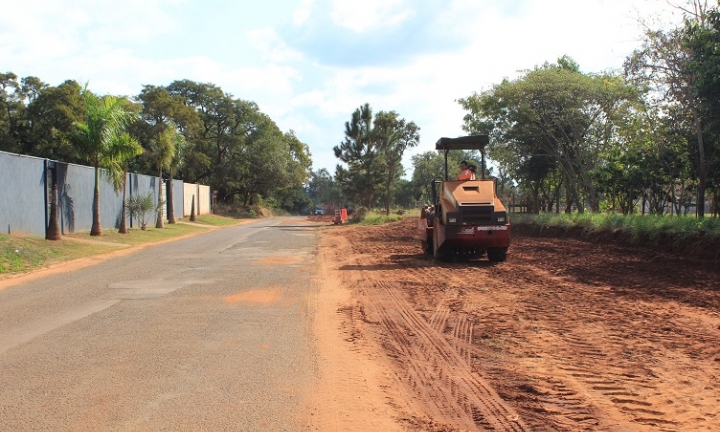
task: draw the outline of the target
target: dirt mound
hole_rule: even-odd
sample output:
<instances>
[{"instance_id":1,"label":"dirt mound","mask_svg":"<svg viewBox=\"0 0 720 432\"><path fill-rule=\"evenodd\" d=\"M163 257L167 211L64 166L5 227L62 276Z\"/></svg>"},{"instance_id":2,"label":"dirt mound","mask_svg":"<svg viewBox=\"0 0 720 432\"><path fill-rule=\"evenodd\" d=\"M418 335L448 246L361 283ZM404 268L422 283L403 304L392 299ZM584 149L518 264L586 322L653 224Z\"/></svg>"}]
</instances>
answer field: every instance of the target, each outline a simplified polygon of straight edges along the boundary
<instances>
[{"instance_id":1,"label":"dirt mound","mask_svg":"<svg viewBox=\"0 0 720 432\"><path fill-rule=\"evenodd\" d=\"M354 304L344 333L354 335L348 340L358 352L385 363L388 373L382 387L402 426L410 430L714 430L720 413L720 346L720 269L715 265L647 249L569 239L541 238L515 233L507 262L438 263L424 256L412 236L412 219L380 226L341 228L323 236L321 247L333 253L341 283L353 290Z\"/></svg>"}]
</instances>

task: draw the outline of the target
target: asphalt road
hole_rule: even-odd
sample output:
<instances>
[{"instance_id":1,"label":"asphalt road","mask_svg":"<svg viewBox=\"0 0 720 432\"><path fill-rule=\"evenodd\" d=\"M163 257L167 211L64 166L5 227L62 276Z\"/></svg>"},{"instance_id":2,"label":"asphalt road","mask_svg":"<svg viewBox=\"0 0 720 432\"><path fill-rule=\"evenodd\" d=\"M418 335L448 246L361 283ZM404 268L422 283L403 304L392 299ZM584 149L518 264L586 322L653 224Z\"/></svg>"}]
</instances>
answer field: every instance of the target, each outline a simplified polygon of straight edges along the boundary
<instances>
[{"instance_id":1,"label":"asphalt road","mask_svg":"<svg viewBox=\"0 0 720 432\"><path fill-rule=\"evenodd\" d=\"M0 291L0 430L14 431L143 430L297 430L301 406L314 384L313 358L307 298L314 289L310 273L315 262L316 232L286 217L218 230L190 238L147 248L133 254L65 274L54 275Z\"/></svg>"}]
</instances>

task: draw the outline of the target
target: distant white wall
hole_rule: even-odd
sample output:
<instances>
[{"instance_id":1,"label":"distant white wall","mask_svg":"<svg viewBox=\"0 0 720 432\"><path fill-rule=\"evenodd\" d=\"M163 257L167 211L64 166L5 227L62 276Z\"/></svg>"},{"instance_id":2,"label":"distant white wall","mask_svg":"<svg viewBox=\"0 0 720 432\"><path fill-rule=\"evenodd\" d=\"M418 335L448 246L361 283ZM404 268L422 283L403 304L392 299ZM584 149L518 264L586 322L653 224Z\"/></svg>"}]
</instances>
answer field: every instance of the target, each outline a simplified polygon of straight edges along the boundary
<instances>
[{"instance_id":1,"label":"distant white wall","mask_svg":"<svg viewBox=\"0 0 720 432\"><path fill-rule=\"evenodd\" d=\"M211 202L210 187L206 185L198 185L199 207L199 214L209 214L211 211Z\"/></svg>"},{"instance_id":2,"label":"distant white wall","mask_svg":"<svg viewBox=\"0 0 720 432\"><path fill-rule=\"evenodd\" d=\"M184 197L183 202L184 206L183 213L184 216L190 216L192 209L193 197L194 195L195 209L196 215L203 214L209 214L211 211L211 202L210 187L206 185L200 185L196 184L184 183L183 185Z\"/></svg>"}]
</instances>

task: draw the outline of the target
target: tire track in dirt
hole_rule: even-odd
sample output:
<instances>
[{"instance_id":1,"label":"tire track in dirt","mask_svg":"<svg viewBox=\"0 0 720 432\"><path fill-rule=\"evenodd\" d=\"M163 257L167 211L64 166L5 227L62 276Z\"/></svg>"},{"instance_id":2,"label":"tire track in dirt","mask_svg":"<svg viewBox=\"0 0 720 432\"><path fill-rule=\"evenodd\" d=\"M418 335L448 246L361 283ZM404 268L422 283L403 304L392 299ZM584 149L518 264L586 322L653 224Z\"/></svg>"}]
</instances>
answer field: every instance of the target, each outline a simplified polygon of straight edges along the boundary
<instances>
[{"instance_id":1,"label":"tire track in dirt","mask_svg":"<svg viewBox=\"0 0 720 432\"><path fill-rule=\"evenodd\" d=\"M637 323L619 311L627 311L632 305L614 310L609 307L599 314L595 308L608 299L603 296L585 292L581 300L573 291L573 285L546 275L544 287L546 293L562 293L564 300L557 308L549 310L540 303L531 300L526 305L527 310L536 314L543 313L546 324L555 324L554 334L560 334L560 340L556 343L557 351L571 347L571 351L580 354L569 359L564 355L552 355L557 363L557 370L567 373L566 381L575 380L581 382L583 386L606 397L593 402L597 405L608 401L631 422L661 429L675 430L678 425L672 414L666 411L667 403L650 402L659 392L659 377L645 363L645 356L638 359L638 353L643 351L632 342L635 336L632 330ZM593 337L600 333L605 333L604 344L600 347L588 341L589 331L581 328L600 320L612 323L612 328L597 328ZM600 363L604 369L602 374L592 373ZM572 305L573 314L563 305ZM582 318L576 322L569 318L573 316ZM526 273L532 271L537 275L537 269L526 269ZM682 344L676 344L672 348L679 349ZM592 310L584 304L594 304ZM697 342L697 336L689 339ZM667 323L667 320L652 320ZM588 296L594 297L590 302Z\"/></svg>"},{"instance_id":2,"label":"tire track in dirt","mask_svg":"<svg viewBox=\"0 0 720 432\"><path fill-rule=\"evenodd\" d=\"M444 417L450 417L447 423L459 428L478 427L490 430L507 431L524 431L529 430L520 420L516 412L502 401L495 391L476 374L472 372L469 366L447 341L444 336L419 317L406 301L390 286L382 280L369 278L365 282L373 284L383 290L384 296L373 296L373 305L380 313L382 322L388 331L388 336L405 349L405 361L412 366L405 380L424 385L442 393L442 399L438 395L428 394L436 403L439 411L434 419L438 421ZM439 320L444 325L445 320Z\"/></svg>"},{"instance_id":3,"label":"tire track in dirt","mask_svg":"<svg viewBox=\"0 0 720 432\"><path fill-rule=\"evenodd\" d=\"M517 426L529 430L710 430L720 417L720 286L706 282L720 279L720 272L691 263L655 262L659 257L644 258L643 253L613 246L609 251L561 240L542 239L539 253L535 239L517 238L508 262L494 266L486 263L438 263L424 257L409 235L413 227L407 221L389 226L343 230L349 244L364 252L357 256L350 248L336 253L353 258L345 269L359 295L359 306L370 319L362 325L377 337L396 365L396 376L413 400L404 407L407 424L424 430L489 429L496 427L485 420L504 412L490 401L497 400L521 418L500 427ZM482 401L484 411L473 407L473 397L488 397L483 388L491 389L494 397ZM696 278L689 282L677 274L688 274ZM626 272L641 270L642 279ZM624 256L632 265L625 264L615 256ZM611 256L612 267L605 262Z\"/></svg>"},{"instance_id":4,"label":"tire track in dirt","mask_svg":"<svg viewBox=\"0 0 720 432\"><path fill-rule=\"evenodd\" d=\"M455 350L466 359L466 363L483 375L495 377L498 382L508 381L513 372L500 364L496 358L474 345L475 328L488 330L479 337L489 333L494 335L511 333L512 329L510 325L502 325L502 321L495 314L478 313L479 307L477 303L458 300L459 295L449 301L455 306L456 312L439 305L436 310L428 319L428 324L435 330L442 333ZM522 390L532 396L534 402L532 408L522 416L531 430L563 430L583 428L593 431L599 423L598 418L592 415L593 409L576 391L549 375L542 378L549 384L549 388L541 390L527 383L519 385ZM431 285L439 279L435 266L417 268L409 267L404 272L405 279L410 282L402 284L406 288L410 286ZM448 286L462 286L466 284L465 278L456 274L444 274ZM528 343L527 339L519 335L514 335L517 344ZM515 380L522 383L522 377Z\"/></svg>"},{"instance_id":5,"label":"tire track in dirt","mask_svg":"<svg viewBox=\"0 0 720 432\"><path fill-rule=\"evenodd\" d=\"M543 308L539 303L529 300L525 306L530 313L543 314L546 327L554 334L558 336L555 342L550 342L550 346L556 348L550 356L555 362L556 376L561 376L563 382L576 384L571 387L580 388L600 393L605 398L593 397L593 405L602 407L604 411L615 411L613 417L620 415L629 417L629 421L647 425L676 425L675 421L667 417L665 412L659 409L650 409L654 405L646 400L647 396L657 390L651 373L646 373L642 376L627 374L628 369L637 371L640 366L624 359L622 354L628 351L623 338L605 338L605 343L600 347L588 341L584 335L589 331L583 328L593 322L598 315L594 310L586 309L578 299L570 298L568 287L561 282L555 281L552 285L548 284L544 287L547 293L563 293L563 304L571 304L575 310L571 315L561 303L556 309ZM613 316L609 319L619 326L627 325L622 316ZM594 372L599 365L603 365L603 374ZM568 318L572 316L582 317L579 323ZM593 329L594 332L604 332L604 329ZM569 417L574 420L578 418Z\"/></svg>"}]
</instances>

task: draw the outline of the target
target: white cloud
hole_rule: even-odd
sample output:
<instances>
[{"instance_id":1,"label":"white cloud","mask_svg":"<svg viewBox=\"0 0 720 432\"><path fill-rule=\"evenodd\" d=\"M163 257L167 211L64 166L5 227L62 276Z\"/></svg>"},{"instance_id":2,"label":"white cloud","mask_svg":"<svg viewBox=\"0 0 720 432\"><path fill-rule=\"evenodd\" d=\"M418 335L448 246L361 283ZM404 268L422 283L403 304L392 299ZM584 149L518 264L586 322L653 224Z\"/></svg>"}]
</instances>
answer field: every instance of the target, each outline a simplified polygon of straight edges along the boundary
<instances>
[{"instance_id":1,"label":"white cloud","mask_svg":"<svg viewBox=\"0 0 720 432\"><path fill-rule=\"evenodd\" d=\"M433 149L435 141L440 137L462 135L462 120L465 113L455 100L488 89L506 77L514 78L524 69L530 69L545 62L553 62L566 53L579 62L584 72L595 72L621 68L625 57L640 44L642 30L637 21L638 16L645 19L666 9L654 2L610 0L577 2L566 0L547 0L543 2L526 2L524 9L511 14L499 8L483 8L472 2L456 1L441 19L449 23L455 22L469 40L468 46L459 52L420 55L402 66L341 68L337 67L322 67L322 75L326 77L319 85L293 96L290 103L292 108L284 119L299 126L299 136L312 145L316 168L325 167L331 170L337 162L330 149L342 140L344 123L358 106L368 101L375 110L396 110L404 117L421 125L422 145L408 153L413 154ZM315 110L316 114L299 120L296 114L304 110Z\"/></svg>"},{"instance_id":2,"label":"white cloud","mask_svg":"<svg viewBox=\"0 0 720 432\"><path fill-rule=\"evenodd\" d=\"M363 32L374 27L387 26L394 26L399 24L412 15L412 10L410 6L405 4L405 0L367 0L361 1L331 0L330 16L335 23L341 27L349 29L359 33Z\"/></svg>"},{"instance_id":3,"label":"white cloud","mask_svg":"<svg viewBox=\"0 0 720 432\"><path fill-rule=\"evenodd\" d=\"M304 24L310 17L312 12L312 8L315 0L302 0L301 4L298 8L294 10L292 23L297 26Z\"/></svg>"},{"instance_id":4,"label":"white cloud","mask_svg":"<svg viewBox=\"0 0 720 432\"><path fill-rule=\"evenodd\" d=\"M302 30L319 22L335 28L320 36L334 37L332 31L382 33L382 28L411 23L429 10L438 11L437 3L428 8L404 0L367 0L359 3L340 0L301 0L285 11L284 23L242 24L222 35L236 40L238 51L251 58L239 65L233 62L238 53L207 54L200 48L192 53L166 45L169 54L161 59L142 54L141 47L178 32L193 34L200 43L211 45L207 29L190 17L169 12L183 4L170 0L128 0L124 2L85 0L27 0L23 2L7 2L0 17L0 55L6 68L21 76L34 75L54 85L68 78L90 83L90 88L101 93L138 94L143 84L166 85L177 78L214 83L235 96L257 102L284 130L294 129L301 140L311 145L316 168L327 167L332 171L336 161L330 149L342 140L344 123L358 106L368 101L375 110L394 110L421 126L422 146L412 152L430 150L438 137L460 135L464 113L455 100L486 89L504 78L567 54L576 59L584 71L592 72L621 67L624 57L640 44L641 31L635 17L647 18L654 12L668 9L664 1L648 0L529 0L506 2L483 0L453 0L443 7L437 20L416 20L431 23L430 30L465 42L446 51L409 50L408 60L399 65L371 66L360 64L355 67L335 67L310 62L310 55L289 47L291 41L282 39L281 25L293 25ZM326 17L318 22L316 13ZM224 13L218 2L218 14Z\"/></svg>"},{"instance_id":5,"label":"white cloud","mask_svg":"<svg viewBox=\"0 0 720 432\"><path fill-rule=\"evenodd\" d=\"M276 32L274 29L268 28L267 29L251 30L246 32L248 40L252 46L260 52L263 60L270 63L280 63L296 61L301 61L304 57L300 52L289 47Z\"/></svg>"}]
</instances>

